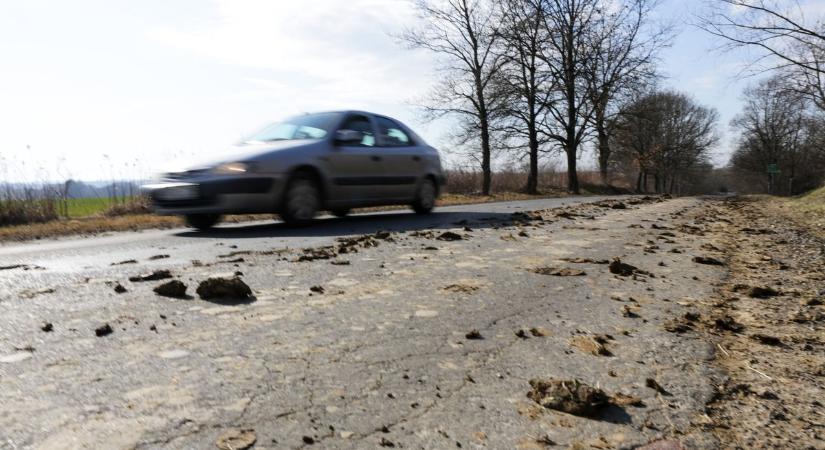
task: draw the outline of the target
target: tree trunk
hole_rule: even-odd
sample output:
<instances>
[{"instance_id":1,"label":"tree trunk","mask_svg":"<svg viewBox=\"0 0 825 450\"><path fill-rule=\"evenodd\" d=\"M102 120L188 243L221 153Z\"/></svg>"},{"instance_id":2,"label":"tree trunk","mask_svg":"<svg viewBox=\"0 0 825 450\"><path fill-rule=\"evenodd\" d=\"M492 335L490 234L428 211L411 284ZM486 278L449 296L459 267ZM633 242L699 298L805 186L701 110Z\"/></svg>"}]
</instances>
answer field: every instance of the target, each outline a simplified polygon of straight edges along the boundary
<instances>
[{"instance_id":1,"label":"tree trunk","mask_svg":"<svg viewBox=\"0 0 825 450\"><path fill-rule=\"evenodd\" d=\"M611 151L609 143L609 138L605 124L605 114L606 104L600 103L595 112L595 126L597 133L597 147L600 178L603 185L608 185L608 165Z\"/></svg>"},{"instance_id":2,"label":"tree trunk","mask_svg":"<svg viewBox=\"0 0 825 450\"><path fill-rule=\"evenodd\" d=\"M598 131L598 154L600 177L602 184L609 185L608 180L608 167L611 150L610 149L609 140L607 134L602 127Z\"/></svg>"},{"instance_id":3,"label":"tree trunk","mask_svg":"<svg viewBox=\"0 0 825 450\"><path fill-rule=\"evenodd\" d=\"M644 171L640 170L637 177L636 186L636 193L642 193L642 182L643 172Z\"/></svg>"},{"instance_id":4,"label":"tree trunk","mask_svg":"<svg viewBox=\"0 0 825 450\"><path fill-rule=\"evenodd\" d=\"M576 167L576 148L575 143L571 142L566 145L565 150L567 154L568 183L568 192L574 194L579 194L580 192L579 184Z\"/></svg>"},{"instance_id":5,"label":"tree trunk","mask_svg":"<svg viewBox=\"0 0 825 450\"><path fill-rule=\"evenodd\" d=\"M481 121L481 139L482 161L482 195L486 196L490 195L491 189L491 152L490 148L489 125L485 116Z\"/></svg>"},{"instance_id":6,"label":"tree trunk","mask_svg":"<svg viewBox=\"0 0 825 450\"><path fill-rule=\"evenodd\" d=\"M528 124L530 163L529 171L526 189L526 193L532 195L538 194L538 142L535 124L532 120Z\"/></svg>"}]
</instances>

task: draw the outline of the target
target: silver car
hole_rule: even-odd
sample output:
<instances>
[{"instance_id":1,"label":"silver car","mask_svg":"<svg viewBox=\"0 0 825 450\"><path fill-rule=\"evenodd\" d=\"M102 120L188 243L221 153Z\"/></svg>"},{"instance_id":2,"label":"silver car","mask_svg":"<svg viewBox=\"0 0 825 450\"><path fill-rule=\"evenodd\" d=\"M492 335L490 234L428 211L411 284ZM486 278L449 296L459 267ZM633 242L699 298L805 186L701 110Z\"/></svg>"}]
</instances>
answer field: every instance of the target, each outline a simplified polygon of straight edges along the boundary
<instances>
[{"instance_id":1,"label":"silver car","mask_svg":"<svg viewBox=\"0 0 825 450\"><path fill-rule=\"evenodd\" d=\"M266 127L231 149L225 158L180 171L165 174L160 182L143 186L143 190L151 199L156 212L165 215L183 215L190 226L200 229L207 229L218 223L222 214L263 213L278 213L288 224L305 224L312 220L320 210L327 210L339 217L347 215L352 208L386 205L408 204L419 214L432 211L444 180L438 152L406 126L391 118L362 111L345 111L301 115Z\"/></svg>"}]
</instances>

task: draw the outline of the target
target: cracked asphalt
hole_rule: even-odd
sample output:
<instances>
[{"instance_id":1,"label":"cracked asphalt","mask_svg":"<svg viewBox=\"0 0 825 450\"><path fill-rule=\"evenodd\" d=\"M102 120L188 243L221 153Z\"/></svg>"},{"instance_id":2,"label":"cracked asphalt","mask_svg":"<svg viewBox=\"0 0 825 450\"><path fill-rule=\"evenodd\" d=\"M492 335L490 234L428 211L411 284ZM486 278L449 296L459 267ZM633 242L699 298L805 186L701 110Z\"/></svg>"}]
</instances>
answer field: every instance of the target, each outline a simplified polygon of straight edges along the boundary
<instances>
[{"instance_id":1,"label":"cracked asphalt","mask_svg":"<svg viewBox=\"0 0 825 450\"><path fill-rule=\"evenodd\" d=\"M668 333L662 324L688 311L725 276L725 268L692 262L701 254L702 237L676 232L673 224L688 212L704 208L704 200L620 198L627 209L614 209L616 197L543 200L443 208L429 216L388 213L324 220L314 227L292 230L266 223L222 227L209 233L169 230L0 246L0 267L24 265L0 271L0 448L214 449L220 435L231 430L254 430L255 448L553 448L636 448L658 439L675 437L688 448L715 448L717 442L703 427L705 406L713 394L710 345L698 336ZM609 407L594 419L548 410L527 398L531 378L576 379L606 391L639 397L644 406ZM239 275L256 296L250 301L202 300L194 293L198 283L210 277ZM188 286L188 300L157 296L151 290L164 281L130 282L128 278L164 268ZM339 244L337 237L373 235L332 258L300 261L307 249ZM591 354L570 343L575 337L608 335L609 356ZM642 271L629 277L613 274L603 262L617 257ZM554 276L535 272L542 267L584 270L582 276ZM114 332L98 338L94 330L108 323ZM446 230L463 237L459 240L438 240ZM650 378L664 389L651 389ZM115 293L118 282L127 290Z\"/></svg>"}]
</instances>

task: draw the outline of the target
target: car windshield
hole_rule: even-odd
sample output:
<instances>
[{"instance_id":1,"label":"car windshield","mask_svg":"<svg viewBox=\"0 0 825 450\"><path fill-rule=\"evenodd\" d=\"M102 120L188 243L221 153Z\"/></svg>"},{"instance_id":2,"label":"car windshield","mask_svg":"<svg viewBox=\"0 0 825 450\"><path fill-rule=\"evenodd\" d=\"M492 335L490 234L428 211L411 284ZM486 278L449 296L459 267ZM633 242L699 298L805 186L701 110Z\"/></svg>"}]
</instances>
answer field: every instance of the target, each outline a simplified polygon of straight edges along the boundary
<instances>
[{"instance_id":1,"label":"car windshield","mask_svg":"<svg viewBox=\"0 0 825 450\"><path fill-rule=\"evenodd\" d=\"M244 139L244 143L263 143L282 140L295 140L322 139L329 133L339 117L339 113L321 113L319 114L310 114L293 117L283 121L266 126L261 130Z\"/></svg>"}]
</instances>

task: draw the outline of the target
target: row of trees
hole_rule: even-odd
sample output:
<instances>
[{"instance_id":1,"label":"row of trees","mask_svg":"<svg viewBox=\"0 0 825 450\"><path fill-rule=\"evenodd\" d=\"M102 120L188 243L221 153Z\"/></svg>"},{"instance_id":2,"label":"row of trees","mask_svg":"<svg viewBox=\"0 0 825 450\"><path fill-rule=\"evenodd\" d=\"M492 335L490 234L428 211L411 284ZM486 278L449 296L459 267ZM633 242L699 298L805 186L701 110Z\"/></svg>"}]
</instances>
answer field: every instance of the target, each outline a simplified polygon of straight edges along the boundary
<instances>
[{"instance_id":1,"label":"row of trees","mask_svg":"<svg viewBox=\"0 0 825 450\"><path fill-rule=\"evenodd\" d=\"M482 174L482 194L490 194L493 147L518 151L528 162L529 172L526 188L527 193L536 193L540 154L561 151L566 155L569 191L579 193L576 163L586 141L595 140L601 172L606 180L612 152L611 138L623 105L642 91L656 78L654 64L658 52L670 42L671 28L652 24L651 14L658 0L416 0L423 26L405 33L402 38L413 47L427 49L441 56L442 67L438 85L426 102L425 108L433 119L449 114L458 119L459 126L454 136L460 144L472 143L470 156L480 163Z\"/></svg>"},{"instance_id":2,"label":"row of trees","mask_svg":"<svg viewBox=\"0 0 825 450\"><path fill-rule=\"evenodd\" d=\"M743 0L717 0L718 8L703 21L702 28L723 39L729 49L745 48L754 52L756 57L746 69L747 75L769 75L745 90L743 111L733 120L732 125L740 137L730 163L731 168L745 189L791 195L815 188L825 181L825 21L823 17L807 17L800 3L787 1Z\"/></svg>"},{"instance_id":3,"label":"row of trees","mask_svg":"<svg viewBox=\"0 0 825 450\"><path fill-rule=\"evenodd\" d=\"M585 147L595 150L603 183L611 170L634 175L638 191L681 192L685 181L695 181L697 172L710 172L709 152L718 140L716 111L698 104L683 93L657 90L657 54L670 44L672 29L651 19L658 0L415 0L423 25L402 35L411 47L427 49L441 56L440 82L423 105L432 119L448 115L458 119L454 138L482 168L482 194L490 193L494 149L508 150L527 163L526 193L537 192L540 156L560 151L567 158L568 191L578 193L577 161ZM745 91L746 107L732 124L741 136L730 164L734 172L769 191L796 193L822 181L823 117L825 113L825 26L822 20L808 26L790 0L713 0L700 26L726 43L726 49L750 48L759 51L746 75L776 72L773 78ZM777 166L781 174L768 174L768 166Z\"/></svg>"}]
</instances>

